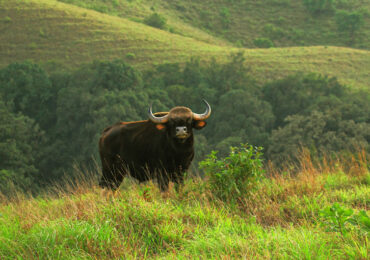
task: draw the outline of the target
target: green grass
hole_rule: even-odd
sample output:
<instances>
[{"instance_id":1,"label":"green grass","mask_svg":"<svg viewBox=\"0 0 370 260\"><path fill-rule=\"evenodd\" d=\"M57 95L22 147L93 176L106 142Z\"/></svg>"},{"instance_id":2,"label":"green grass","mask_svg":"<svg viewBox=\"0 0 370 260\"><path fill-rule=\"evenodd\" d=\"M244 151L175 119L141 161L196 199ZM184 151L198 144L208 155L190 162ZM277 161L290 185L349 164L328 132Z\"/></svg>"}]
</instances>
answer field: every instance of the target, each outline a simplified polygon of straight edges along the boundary
<instances>
[{"instance_id":1,"label":"green grass","mask_svg":"<svg viewBox=\"0 0 370 260\"><path fill-rule=\"evenodd\" d=\"M157 0L132 1L118 0L111 1L95 0L58 0L62 2L68 3L116 16L133 19L140 22L154 12L158 12L168 19L168 29L172 28L176 33L211 43L215 43L221 39L235 45L251 48L255 48L254 39L261 37L269 37L278 47L297 46L324 45L347 46L349 41L347 35L339 32L335 20L335 12L330 12L319 15L311 15L303 4L303 0L279 0L241 1L219 0L215 1L199 0L175 0L171 1ZM336 6L336 10L360 10L364 13L365 25L357 34L357 41L353 47L370 49L370 24L370 4L366 1L348 0L344 1L338 0Z\"/></svg>"},{"instance_id":2,"label":"green grass","mask_svg":"<svg viewBox=\"0 0 370 260\"><path fill-rule=\"evenodd\" d=\"M324 174L310 168L293 177L288 175L268 178L258 184L255 191L237 207L231 207L227 204L217 200L208 190L206 180L188 179L180 193L170 189L169 193L161 195L154 184L136 185L129 180L125 181L120 190L115 193L105 192L96 187L93 180L80 183L66 191L50 192L36 198L28 197L21 194L11 200L3 198L0 205L0 259L24 258L31 259L46 259L137 258L193 259L206 258L234 258L333 259L369 259L368 236L353 227L345 237L337 232L327 232L319 212L338 201L343 207L368 211L369 171L351 175L344 173L339 167Z\"/></svg>"},{"instance_id":3,"label":"green grass","mask_svg":"<svg viewBox=\"0 0 370 260\"><path fill-rule=\"evenodd\" d=\"M73 69L84 63L88 63L95 59L110 60L117 58L123 58L136 67L147 68L157 64L177 62L184 63L193 56L197 56L204 60L215 58L221 61L225 61L231 52L244 51L247 62L255 76L261 82L278 78L298 71L322 73L337 77L340 82L358 88L366 88L370 79L368 71L370 67L370 52L366 50L359 50L341 47L303 47L260 49L241 49L230 47L216 41L204 41L198 37L186 37L150 27L127 19L109 15L52 0L19 0L15 1L7 0L1 0L0 16L8 18L0 22L0 57L0 66L5 66L12 62L28 60L44 64L47 68L57 63L67 69Z\"/></svg>"}]
</instances>

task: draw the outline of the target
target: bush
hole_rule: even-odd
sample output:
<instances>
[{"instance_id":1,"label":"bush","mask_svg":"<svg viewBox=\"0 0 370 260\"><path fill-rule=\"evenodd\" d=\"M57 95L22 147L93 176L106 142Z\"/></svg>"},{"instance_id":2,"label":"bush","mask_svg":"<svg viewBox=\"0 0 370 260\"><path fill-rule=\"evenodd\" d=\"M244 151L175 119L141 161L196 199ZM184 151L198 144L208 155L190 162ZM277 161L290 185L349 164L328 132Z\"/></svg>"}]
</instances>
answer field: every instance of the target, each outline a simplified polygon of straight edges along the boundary
<instances>
[{"instance_id":1,"label":"bush","mask_svg":"<svg viewBox=\"0 0 370 260\"><path fill-rule=\"evenodd\" d=\"M137 57L136 56L135 54L130 52L131 53L126 53L125 57L129 60L133 60Z\"/></svg>"},{"instance_id":2,"label":"bush","mask_svg":"<svg viewBox=\"0 0 370 260\"><path fill-rule=\"evenodd\" d=\"M262 147L254 147L251 145L245 144L240 147L231 147L231 151L229 156L218 160L216 151L212 151L208 158L199 163L200 169L204 170L205 174L209 179L210 188L213 194L220 199L227 202L236 202L240 198L244 197L252 190L256 183L263 175L264 171L262 168Z\"/></svg>"},{"instance_id":3,"label":"bush","mask_svg":"<svg viewBox=\"0 0 370 260\"><path fill-rule=\"evenodd\" d=\"M230 12L228 8L225 7L220 10L220 12L221 22L224 29L228 29L230 25L231 21L230 20Z\"/></svg>"},{"instance_id":4,"label":"bush","mask_svg":"<svg viewBox=\"0 0 370 260\"><path fill-rule=\"evenodd\" d=\"M274 45L272 41L268 38L256 38L254 41L254 45L259 48L269 48L274 47Z\"/></svg>"},{"instance_id":5,"label":"bush","mask_svg":"<svg viewBox=\"0 0 370 260\"><path fill-rule=\"evenodd\" d=\"M357 11L352 12L344 11L339 11L336 15L336 23L339 31L342 32L346 32L349 34L350 40L350 45L354 44L355 38L355 33L360 30L363 25L364 25L364 21L363 14Z\"/></svg>"},{"instance_id":6,"label":"bush","mask_svg":"<svg viewBox=\"0 0 370 260\"><path fill-rule=\"evenodd\" d=\"M287 33L281 28L272 24L266 24L263 29L264 36L268 38L270 38L274 40L280 40L284 37L285 37Z\"/></svg>"},{"instance_id":7,"label":"bush","mask_svg":"<svg viewBox=\"0 0 370 260\"><path fill-rule=\"evenodd\" d=\"M329 13L334 11L335 9L335 0L303 0L303 2L307 9L311 14L317 15L323 13Z\"/></svg>"},{"instance_id":8,"label":"bush","mask_svg":"<svg viewBox=\"0 0 370 260\"><path fill-rule=\"evenodd\" d=\"M164 17L157 13L154 13L148 17L144 20L144 23L150 26L155 27L160 29L164 29L166 24L166 19Z\"/></svg>"},{"instance_id":9,"label":"bush","mask_svg":"<svg viewBox=\"0 0 370 260\"><path fill-rule=\"evenodd\" d=\"M362 235L367 236L370 231L370 219L365 210L363 210L354 215L354 209L348 208L348 209L343 207L337 203L335 203L331 206L327 207L320 212L321 218L322 216L322 221L321 226L326 227L326 231L331 232L339 232L342 236L346 236L351 229L352 228L356 229L358 233Z\"/></svg>"}]
</instances>

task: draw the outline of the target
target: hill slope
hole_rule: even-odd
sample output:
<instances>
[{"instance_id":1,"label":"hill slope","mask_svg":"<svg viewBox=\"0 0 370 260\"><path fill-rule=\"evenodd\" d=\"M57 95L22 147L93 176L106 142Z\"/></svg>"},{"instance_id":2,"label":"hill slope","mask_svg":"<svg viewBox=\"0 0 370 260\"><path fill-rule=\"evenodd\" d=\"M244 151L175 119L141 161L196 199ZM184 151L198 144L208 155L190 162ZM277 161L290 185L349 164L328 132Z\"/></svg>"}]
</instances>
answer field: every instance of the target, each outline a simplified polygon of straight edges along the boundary
<instances>
[{"instance_id":1,"label":"hill slope","mask_svg":"<svg viewBox=\"0 0 370 260\"><path fill-rule=\"evenodd\" d=\"M0 19L0 26L0 66L5 66L12 62L28 59L38 62L45 63L56 62L64 65L69 68L73 68L96 59L107 59L124 58L134 66L145 67L166 62L176 62L183 63L187 61L193 56L198 56L206 60L213 57L223 61L231 52L244 51L249 65L258 79L265 80L275 78L298 71L313 72L318 72L338 77L340 82L357 87L367 87L370 80L368 73L370 66L370 52L366 50L360 50L338 47L306 47L259 49L242 49L212 44L157 29L122 18L108 15L52 0L35 0L21 1L1 0Z\"/></svg>"},{"instance_id":2,"label":"hill slope","mask_svg":"<svg viewBox=\"0 0 370 260\"><path fill-rule=\"evenodd\" d=\"M251 0L236 1L232 0L132 0L116 0L112 1L100 0L58 0L62 2L69 3L82 7L137 21L142 21L152 13L157 12L167 19L167 29L177 33L211 43L220 43L220 39L241 47L256 48L254 40L260 37L269 38L276 47L324 45L343 46L350 46L358 48L370 49L370 2L355 0L338 0L332 5L324 6L322 12L314 14L310 13L303 0L261 0L257 1ZM342 10L359 12L363 14L364 24L356 33L356 41L350 43L349 34L338 30L335 13Z\"/></svg>"}]
</instances>

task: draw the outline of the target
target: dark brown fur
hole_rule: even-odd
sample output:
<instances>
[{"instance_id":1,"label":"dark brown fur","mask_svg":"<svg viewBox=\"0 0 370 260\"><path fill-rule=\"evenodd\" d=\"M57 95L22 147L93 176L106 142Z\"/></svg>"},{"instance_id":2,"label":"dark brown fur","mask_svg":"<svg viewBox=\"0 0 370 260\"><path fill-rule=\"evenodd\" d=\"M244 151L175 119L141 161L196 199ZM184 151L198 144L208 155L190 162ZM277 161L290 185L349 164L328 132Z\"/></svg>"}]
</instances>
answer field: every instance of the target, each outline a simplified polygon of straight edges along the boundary
<instances>
[{"instance_id":1,"label":"dark brown fur","mask_svg":"<svg viewBox=\"0 0 370 260\"><path fill-rule=\"evenodd\" d=\"M170 115L168 123L159 124L165 127L157 129L158 124L154 123L150 120L131 122L118 123L107 128L103 132L99 142L99 149L102 165L103 176L100 182L100 186L112 189L118 188L126 174L129 174L140 182L156 178L162 191L167 190L169 181L182 184L183 180L183 174L189 167L194 155L192 128L200 129L205 126L204 121L195 121L192 118L191 110L184 107L176 107L169 112ZM176 137L175 130L176 126L186 126L188 130L188 137L182 139ZM199 122L204 123L199 126Z\"/></svg>"}]
</instances>

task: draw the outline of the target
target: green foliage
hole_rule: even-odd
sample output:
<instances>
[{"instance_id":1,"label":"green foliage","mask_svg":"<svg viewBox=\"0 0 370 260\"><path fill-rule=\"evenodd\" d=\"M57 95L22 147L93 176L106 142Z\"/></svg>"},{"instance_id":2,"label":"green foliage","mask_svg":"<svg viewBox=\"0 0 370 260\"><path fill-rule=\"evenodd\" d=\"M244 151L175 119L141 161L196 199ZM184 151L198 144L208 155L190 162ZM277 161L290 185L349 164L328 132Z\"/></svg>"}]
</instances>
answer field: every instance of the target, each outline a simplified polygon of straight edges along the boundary
<instances>
[{"instance_id":1,"label":"green foliage","mask_svg":"<svg viewBox=\"0 0 370 260\"><path fill-rule=\"evenodd\" d=\"M52 114L55 110L55 99L54 101L55 94L47 74L39 65L28 62L22 63L14 63L5 68L0 71L0 92L7 103L12 103L12 111L16 113L20 112L25 115L36 120L43 129L47 129L54 119Z\"/></svg>"},{"instance_id":2,"label":"green foliage","mask_svg":"<svg viewBox=\"0 0 370 260\"><path fill-rule=\"evenodd\" d=\"M151 15L144 19L144 23L150 26L155 27L160 29L164 29L166 26L166 18L161 15L157 13L156 13L151 14Z\"/></svg>"},{"instance_id":3,"label":"green foliage","mask_svg":"<svg viewBox=\"0 0 370 260\"><path fill-rule=\"evenodd\" d=\"M213 59L207 63L193 57L183 66L177 63L165 63L142 73L121 60L107 61L99 61L82 66L77 71L67 72L53 68L54 72L49 75L37 65L29 62L12 64L0 71L0 91L3 102L3 126L5 130L0 143L4 145L4 161L11 162L11 166L1 167L3 176L26 176L24 172L29 172L33 176L37 174L40 182L56 181L63 175L74 174L71 170L74 163L84 167L95 167L94 160L98 160L98 140L103 129L108 126L120 121L133 121L145 119L148 105L153 104L154 111L168 111L171 107L181 105L187 106L197 113L203 113L204 107L200 99L205 98L212 106L213 113L207 122L208 126L196 135L196 152L195 163L203 158L211 150L218 150L220 156L228 156L229 147L247 142L257 146L265 146L267 153L266 158L279 165L290 158L294 160L301 145L308 147L315 155L340 152L351 153L361 147L368 151L370 103L368 91L349 91L335 79L315 74L297 74L260 86L252 76L243 53L239 52L231 55L225 64ZM8 129L19 129L22 134L11 135ZM7 144L7 139L15 139L13 146ZM33 182L36 178L28 178Z\"/></svg>"},{"instance_id":4,"label":"green foliage","mask_svg":"<svg viewBox=\"0 0 370 260\"><path fill-rule=\"evenodd\" d=\"M1 20L4 21L6 23L11 23L12 21L11 17L7 16L6 16Z\"/></svg>"},{"instance_id":5,"label":"green foliage","mask_svg":"<svg viewBox=\"0 0 370 260\"><path fill-rule=\"evenodd\" d=\"M308 116L298 115L288 116L285 121L285 126L272 131L268 152L270 158L278 165L285 164L286 165L298 160L301 147L308 147L313 154L319 157L342 152L349 153L355 153L359 148L363 148L368 152L370 148L367 140L370 129L370 124L362 122L357 123L352 120L344 120L341 114L326 112L312 111Z\"/></svg>"},{"instance_id":6,"label":"green foliage","mask_svg":"<svg viewBox=\"0 0 370 260\"><path fill-rule=\"evenodd\" d=\"M12 185L17 189L28 191L32 188L36 191L37 189L35 182L39 173L37 166L37 160L41 154L40 148L43 144L43 140L44 134L34 120L31 119L19 113L15 114L9 110L10 104L6 104L0 96L0 193L8 195L16 190L13 190Z\"/></svg>"},{"instance_id":7,"label":"green foliage","mask_svg":"<svg viewBox=\"0 0 370 260\"><path fill-rule=\"evenodd\" d=\"M339 83L335 78L331 78L317 74L309 74L305 75L300 73L301 74L292 75L276 81L266 84L263 88L264 99L271 104L276 119L275 124L275 128L284 125L284 119L289 115L302 113L306 111L310 111L312 107L324 97L343 97L345 94L345 87Z\"/></svg>"},{"instance_id":8,"label":"green foliage","mask_svg":"<svg viewBox=\"0 0 370 260\"><path fill-rule=\"evenodd\" d=\"M307 9L310 13L316 15L335 11L335 7L336 1L334 0L303 0L303 2Z\"/></svg>"},{"instance_id":9,"label":"green foliage","mask_svg":"<svg viewBox=\"0 0 370 260\"><path fill-rule=\"evenodd\" d=\"M126 53L125 57L129 60L134 60L136 57L137 56L133 53Z\"/></svg>"},{"instance_id":10,"label":"green foliage","mask_svg":"<svg viewBox=\"0 0 370 260\"><path fill-rule=\"evenodd\" d=\"M246 144L245 144L240 147L231 147L231 151L228 157L218 159L216 150L209 154L207 159L199 163L200 168L204 171L208 179L212 193L222 200L229 202L236 202L241 198L248 196L255 186L258 181L262 178L264 173L262 159L262 148Z\"/></svg>"},{"instance_id":11,"label":"green foliage","mask_svg":"<svg viewBox=\"0 0 370 260\"><path fill-rule=\"evenodd\" d=\"M328 232L329 231L339 232L343 235L347 234L349 230L346 226L346 225L350 223L351 216L353 215L354 211L351 209L346 209L342 207L337 203L334 203L332 206L328 207L321 211L320 215L324 218L325 222L324 222Z\"/></svg>"},{"instance_id":12,"label":"green foliage","mask_svg":"<svg viewBox=\"0 0 370 260\"><path fill-rule=\"evenodd\" d=\"M274 45L272 41L268 38L256 38L254 41L254 45L259 48L269 48L274 47Z\"/></svg>"},{"instance_id":13,"label":"green foliage","mask_svg":"<svg viewBox=\"0 0 370 260\"><path fill-rule=\"evenodd\" d=\"M360 147L366 150L370 149L368 142L368 133L370 130L369 120L370 106L369 107L370 98L368 93L348 93L348 90L335 79L313 74L305 75L298 74L265 85L263 89L265 100L270 103L276 120L270 138L267 149L268 157L277 164L288 163L296 160L301 147L307 147L312 152L319 157L325 154L341 152L354 152Z\"/></svg>"},{"instance_id":14,"label":"green foliage","mask_svg":"<svg viewBox=\"0 0 370 260\"><path fill-rule=\"evenodd\" d=\"M265 36L274 40L281 40L286 34L284 30L279 27L276 26L272 24L266 24L263 28L264 34Z\"/></svg>"},{"instance_id":15,"label":"green foliage","mask_svg":"<svg viewBox=\"0 0 370 260\"><path fill-rule=\"evenodd\" d=\"M240 138L242 143L252 139L254 145L256 144L264 146L267 145L268 135L267 130L273 125L274 117L272 113L270 104L258 98L258 90L250 86L248 88L231 90L221 96L220 95L218 106L214 108L215 113L213 121L218 123L214 127L213 136L213 140L224 140L232 136ZM221 154L225 154L226 150L221 150Z\"/></svg>"},{"instance_id":16,"label":"green foliage","mask_svg":"<svg viewBox=\"0 0 370 260\"><path fill-rule=\"evenodd\" d=\"M364 23L364 21L363 14L358 11L354 11L352 12L343 10L336 12L336 23L339 31L348 33L350 38L350 45L354 43L356 34L357 30L358 31L363 27Z\"/></svg>"},{"instance_id":17,"label":"green foliage","mask_svg":"<svg viewBox=\"0 0 370 260\"><path fill-rule=\"evenodd\" d=\"M365 235L365 236L369 233L370 229L370 218L364 210L361 210L358 214L354 215L354 210L350 208L345 208L338 204L339 203L334 203L334 204L326 208L320 212L320 214L323 220L322 226L326 228L327 231L335 232L339 232L343 236L347 236L348 232L352 229L349 228L352 227L357 228L361 235Z\"/></svg>"},{"instance_id":18,"label":"green foliage","mask_svg":"<svg viewBox=\"0 0 370 260\"><path fill-rule=\"evenodd\" d=\"M133 121L145 117L146 108L149 103L148 92L143 90L142 81L140 73L122 61L117 60L112 62L97 62L83 67L69 76L66 86L59 90L57 98L58 107L56 111L57 122L51 138L47 156L44 161L45 162L44 169L53 168L54 175L61 175L66 168L71 169L73 163L78 162L84 166L93 165L92 158L98 159L97 148L98 140L103 129L108 126L120 121ZM54 176L49 173L49 177L56 177Z\"/></svg>"},{"instance_id":19,"label":"green foliage","mask_svg":"<svg viewBox=\"0 0 370 260\"><path fill-rule=\"evenodd\" d=\"M224 29L228 29L230 25L231 22L230 17L230 12L228 8L227 7L223 7L220 11L221 22L223 26Z\"/></svg>"}]
</instances>

